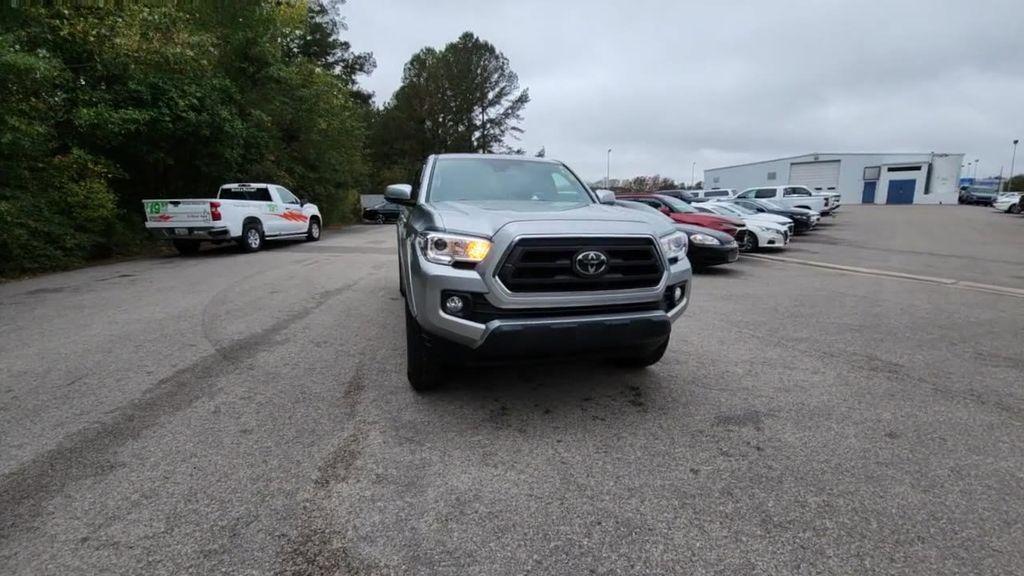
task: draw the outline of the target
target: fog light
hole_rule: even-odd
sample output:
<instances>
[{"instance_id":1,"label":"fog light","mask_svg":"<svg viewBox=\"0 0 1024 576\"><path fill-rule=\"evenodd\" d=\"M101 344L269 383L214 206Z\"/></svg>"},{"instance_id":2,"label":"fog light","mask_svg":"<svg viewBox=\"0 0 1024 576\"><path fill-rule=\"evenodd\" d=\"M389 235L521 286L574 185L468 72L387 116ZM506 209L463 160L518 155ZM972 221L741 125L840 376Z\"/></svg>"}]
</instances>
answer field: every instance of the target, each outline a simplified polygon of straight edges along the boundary
<instances>
[{"instance_id":1,"label":"fog light","mask_svg":"<svg viewBox=\"0 0 1024 576\"><path fill-rule=\"evenodd\" d=\"M682 300L684 293L682 286L676 286L673 292L674 303L678 304Z\"/></svg>"},{"instance_id":2,"label":"fog light","mask_svg":"<svg viewBox=\"0 0 1024 576\"><path fill-rule=\"evenodd\" d=\"M463 299L458 296L449 296L444 303L444 308L447 313L457 315L463 311L465 305Z\"/></svg>"}]
</instances>

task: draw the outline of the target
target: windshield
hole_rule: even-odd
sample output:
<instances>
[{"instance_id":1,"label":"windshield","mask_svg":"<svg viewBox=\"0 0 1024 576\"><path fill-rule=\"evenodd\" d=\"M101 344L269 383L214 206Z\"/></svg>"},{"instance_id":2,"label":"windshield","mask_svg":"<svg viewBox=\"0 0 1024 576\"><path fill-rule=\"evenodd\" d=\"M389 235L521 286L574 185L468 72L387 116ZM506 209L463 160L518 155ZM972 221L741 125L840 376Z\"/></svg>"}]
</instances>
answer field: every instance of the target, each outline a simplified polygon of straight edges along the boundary
<instances>
[{"instance_id":1,"label":"windshield","mask_svg":"<svg viewBox=\"0 0 1024 576\"><path fill-rule=\"evenodd\" d=\"M686 202L670 196L659 196L659 199L671 208L673 212L688 213L696 213L696 211Z\"/></svg>"},{"instance_id":2,"label":"windshield","mask_svg":"<svg viewBox=\"0 0 1024 576\"><path fill-rule=\"evenodd\" d=\"M435 163L428 191L428 200L433 202L450 201L517 201L556 202L574 204L588 204L594 201L583 186L569 170L559 163L497 158L440 158Z\"/></svg>"},{"instance_id":3,"label":"windshield","mask_svg":"<svg viewBox=\"0 0 1024 576\"><path fill-rule=\"evenodd\" d=\"M722 204L722 207L735 213L742 215L753 215L757 212L744 207L736 204L729 203L731 204Z\"/></svg>"},{"instance_id":4,"label":"windshield","mask_svg":"<svg viewBox=\"0 0 1024 576\"><path fill-rule=\"evenodd\" d=\"M220 189L218 197L224 200L241 200L271 202L272 200L268 188L264 187L248 187L240 186L231 188L225 187Z\"/></svg>"},{"instance_id":5,"label":"windshield","mask_svg":"<svg viewBox=\"0 0 1024 576\"><path fill-rule=\"evenodd\" d=\"M708 209L718 214L728 216L738 216L741 214L731 207L733 206L728 206L720 204L715 204L707 206Z\"/></svg>"}]
</instances>

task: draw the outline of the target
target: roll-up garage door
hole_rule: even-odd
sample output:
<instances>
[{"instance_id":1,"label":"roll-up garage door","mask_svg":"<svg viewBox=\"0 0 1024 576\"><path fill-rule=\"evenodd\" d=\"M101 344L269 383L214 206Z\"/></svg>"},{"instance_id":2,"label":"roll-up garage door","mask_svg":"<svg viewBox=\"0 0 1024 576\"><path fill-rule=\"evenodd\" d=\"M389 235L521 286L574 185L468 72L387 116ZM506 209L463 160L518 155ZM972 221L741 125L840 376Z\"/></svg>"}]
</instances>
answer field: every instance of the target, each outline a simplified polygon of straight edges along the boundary
<instances>
[{"instance_id":1,"label":"roll-up garage door","mask_svg":"<svg viewBox=\"0 0 1024 576\"><path fill-rule=\"evenodd\" d=\"M822 192L836 192L838 188L840 161L830 161L799 163L791 163L789 183L796 185L803 185L815 191Z\"/></svg>"}]
</instances>

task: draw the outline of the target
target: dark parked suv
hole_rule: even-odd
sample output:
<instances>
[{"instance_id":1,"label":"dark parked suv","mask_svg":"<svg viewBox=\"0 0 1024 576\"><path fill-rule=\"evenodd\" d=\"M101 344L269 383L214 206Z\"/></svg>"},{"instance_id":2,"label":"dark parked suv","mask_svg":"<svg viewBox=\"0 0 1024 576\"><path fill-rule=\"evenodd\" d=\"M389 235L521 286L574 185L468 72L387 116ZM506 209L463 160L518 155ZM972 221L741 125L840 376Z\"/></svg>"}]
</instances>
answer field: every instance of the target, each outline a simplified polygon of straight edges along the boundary
<instances>
[{"instance_id":1,"label":"dark parked suv","mask_svg":"<svg viewBox=\"0 0 1024 576\"><path fill-rule=\"evenodd\" d=\"M969 186L962 189L959 198L959 203L964 204L971 204L992 205L998 195L997 191L992 188L987 188L975 186Z\"/></svg>"}]
</instances>

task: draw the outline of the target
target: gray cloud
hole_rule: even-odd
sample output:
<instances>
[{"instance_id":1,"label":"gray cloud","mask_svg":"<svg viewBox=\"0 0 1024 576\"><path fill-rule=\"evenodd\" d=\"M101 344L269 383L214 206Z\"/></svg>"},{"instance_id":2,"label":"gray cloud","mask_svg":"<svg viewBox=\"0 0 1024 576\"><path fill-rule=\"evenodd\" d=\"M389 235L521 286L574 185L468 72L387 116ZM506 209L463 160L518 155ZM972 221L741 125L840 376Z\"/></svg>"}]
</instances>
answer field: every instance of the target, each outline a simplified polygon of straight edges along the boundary
<instances>
[{"instance_id":1,"label":"gray cloud","mask_svg":"<svg viewBox=\"0 0 1024 576\"><path fill-rule=\"evenodd\" d=\"M404 62L423 45L441 46L468 29L493 43L507 55L531 97L520 145L531 153L544 145L550 156L564 160L589 179L605 175L605 149L612 146L612 177L657 173L688 181L692 161L705 168L815 151L924 151L963 152L981 160L979 174L995 175L1003 165L1008 172L1012 138L1024 136L1024 1L787 2L653 2L638 0L608 4L590 1L542 2L350 0L343 10L354 49L374 51L379 67L363 84L384 102L399 84ZM1017 169L1024 173L1024 148Z\"/></svg>"}]
</instances>

